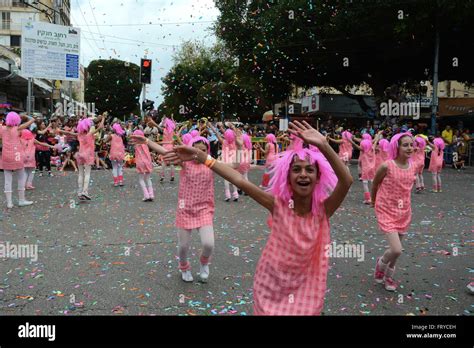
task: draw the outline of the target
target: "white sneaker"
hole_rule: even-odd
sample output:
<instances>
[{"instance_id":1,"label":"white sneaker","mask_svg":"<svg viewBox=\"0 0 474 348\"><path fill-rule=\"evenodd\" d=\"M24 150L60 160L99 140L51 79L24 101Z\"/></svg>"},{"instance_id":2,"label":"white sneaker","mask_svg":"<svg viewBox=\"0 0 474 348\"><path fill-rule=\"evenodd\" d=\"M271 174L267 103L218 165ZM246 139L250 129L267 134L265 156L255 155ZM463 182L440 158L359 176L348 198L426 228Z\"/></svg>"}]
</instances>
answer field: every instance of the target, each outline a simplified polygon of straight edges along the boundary
<instances>
[{"instance_id":1,"label":"white sneaker","mask_svg":"<svg viewBox=\"0 0 474 348\"><path fill-rule=\"evenodd\" d=\"M200 268L200 278L202 282L207 282L209 277L209 266L207 265L201 265Z\"/></svg>"},{"instance_id":2,"label":"white sneaker","mask_svg":"<svg viewBox=\"0 0 474 348\"><path fill-rule=\"evenodd\" d=\"M32 201L28 201L24 200L25 201L19 201L19 207L23 207L32 205L33 203Z\"/></svg>"},{"instance_id":3,"label":"white sneaker","mask_svg":"<svg viewBox=\"0 0 474 348\"><path fill-rule=\"evenodd\" d=\"M7 209L13 209L14 205L12 204L7 204Z\"/></svg>"},{"instance_id":4,"label":"white sneaker","mask_svg":"<svg viewBox=\"0 0 474 348\"><path fill-rule=\"evenodd\" d=\"M181 271L182 280L186 282L193 282L193 278L192 274L190 270L186 270L188 271Z\"/></svg>"}]
</instances>

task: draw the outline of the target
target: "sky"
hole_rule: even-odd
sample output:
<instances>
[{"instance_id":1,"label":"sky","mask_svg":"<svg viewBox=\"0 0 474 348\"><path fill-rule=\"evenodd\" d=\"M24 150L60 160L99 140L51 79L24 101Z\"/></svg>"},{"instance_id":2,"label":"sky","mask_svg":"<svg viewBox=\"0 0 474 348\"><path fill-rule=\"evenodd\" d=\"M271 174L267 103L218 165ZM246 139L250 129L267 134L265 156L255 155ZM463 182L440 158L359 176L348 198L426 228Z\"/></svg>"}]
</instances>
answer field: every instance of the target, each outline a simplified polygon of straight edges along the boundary
<instances>
[{"instance_id":1,"label":"sky","mask_svg":"<svg viewBox=\"0 0 474 348\"><path fill-rule=\"evenodd\" d=\"M147 86L147 98L155 101L156 108L163 99L161 93L162 79L173 66L172 59L173 55L183 42L189 40L197 40L202 41L210 45L215 42L215 36L210 28L219 15L219 11L215 8L213 0L71 0L71 21L73 26L81 28L81 64L87 67L92 60L113 58L131 62L140 65L140 59L146 55L153 60L152 84Z\"/></svg>"}]
</instances>

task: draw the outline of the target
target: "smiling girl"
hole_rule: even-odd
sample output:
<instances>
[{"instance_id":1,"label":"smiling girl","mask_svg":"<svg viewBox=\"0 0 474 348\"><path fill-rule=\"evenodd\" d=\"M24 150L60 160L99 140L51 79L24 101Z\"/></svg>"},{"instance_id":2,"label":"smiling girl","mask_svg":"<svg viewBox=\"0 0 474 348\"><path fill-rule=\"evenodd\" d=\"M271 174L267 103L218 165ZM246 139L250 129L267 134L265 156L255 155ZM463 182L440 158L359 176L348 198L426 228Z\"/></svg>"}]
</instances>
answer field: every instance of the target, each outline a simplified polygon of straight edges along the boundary
<instances>
[{"instance_id":1,"label":"smiling girl","mask_svg":"<svg viewBox=\"0 0 474 348\"><path fill-rule=\"evenodd\" d=\"M372 205L375 205L375 212L380 230L384 233L389 243L389 247L381 257L377 258L375 270L374 278L377 283L384 283L386 291L395 291L397 287L396 283L393 279L393 275L395 271L395 265L402 252L401 240L406 233L410 225L411 219L411 191L415 181L415 175L417 168L410 160L414 151L413 142L413 136L409 133L402 133L394 136L391 140L389 150L391 160L383 163L378 169L375 176L372 189Z\"/></svg>"},{"instance_id":2,"label":"smiling girl","mask_svg":"<svg viewBox=\"0 0 474 348\"><path fill-rule=\"evenodd\" d=\"M285 152L275 162L274 175L270 183L270 192L266 192L250 182L228 165L218 162L204 152L192 147L181 146L175 148L174 153L169 155L172 160L189 161L194 160L202 164L241 189L270 212L273 221L269 238L258 263L254 281L254 315L319 315L323 307L328 266L328 259L325 252L325 246L330 242L329 229L329 219L342 203L353 181L348 169L329 145L325 137L306 123L290 123L290 132L301 138L308 144L316 146L319 151L301 148Z\"/></svg>"}]
</instances>

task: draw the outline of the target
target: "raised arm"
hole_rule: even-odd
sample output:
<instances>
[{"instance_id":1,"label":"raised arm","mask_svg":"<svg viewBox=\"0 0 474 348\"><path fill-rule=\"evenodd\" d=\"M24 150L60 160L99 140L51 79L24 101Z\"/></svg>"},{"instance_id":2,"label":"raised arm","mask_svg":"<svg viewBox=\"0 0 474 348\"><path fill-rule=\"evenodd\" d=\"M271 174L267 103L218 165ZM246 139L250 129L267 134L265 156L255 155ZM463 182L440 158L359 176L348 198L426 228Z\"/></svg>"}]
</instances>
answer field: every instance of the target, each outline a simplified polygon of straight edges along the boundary
<instances>
[{"instance_id":1,"label":"raised arm","mask_svg":"<svg viewBox=\"0 0 474 348\"><path fill-rule=\"evenodd\" d=\"M46 143L40 142L39 141L35 139L34 143L41 146L48 147L52 149L55 147L51 145Z\"/></svg>"},{"instance_id":2,"label":"raised arm","mask_svg":"<svg viewBox=\"0 0 474 348\"><path fill-rule=\"evenodd\" d=\"M226 180L230 182L245 192L258 203L267 209L272 213L274 205L274 197L266 191L264 191L249 181L245 180L241 174L229 166L216 160L211 170ZM172 161L185 161L196 160L201 163L205 163L208 159L208 155L204 152L193 147L183 146L175 147L174 152L165 156L165 160Z\"/></svg>"},{"instance_id":3,"label":"raised arm","mask_svg":"<svg viewBox=\"0 0 474 348\"><path fill-rule=\"evenodd\" d=\"M214 133L218 139L218 141L222 144L223 144L224 140L220 134L213 125L209 122L207 124L211 129Z\"/></svg>"},{"instance_id":4,"label":"raised arm","mask_svg":"<svg viewBox=\"0 0 474 348\"><path fill-rule=\"evenodd\" d=\"M328 134L327 138L328 140L334 143L340 144L344 142L340 139L335 139L331 138Z\"/></svg>"},{"instance_id":5,"label":"raised arm","mask_svg":"<svg viewBox=\"0 0 474 348\"><path fill-rule=\"evenodd\" d=\"M318 148L328 161L335 173L338 179L336 186L330 196L325 200L324 204L326 212L326 216L330 218L342 203L349 190L349 189L353 182L353 179L347 167L338 156L331 147L324 136L304 121L302 125L299 121L291 122L289 131L293 134L299 137L308 144L319 147Z\"/></svg>"},{"instance_id":6,"label":"raised arm","mask_svg":"<svg viewBox=\"0 0 474 348\"><path fill-rule=\"evenodd\" d=\"M160 145L150 140L143 136L135 135L131 135L130 137L132 146L133 145L140 144L147 144L150 150L156 152L161 155L165 155L168 151Z\"/></svg>"},{"instance_id":7,"label":"raised arm","mask_svg":"<svg viewBox=\"0 0 474 348\"><path fill-rule=\"evenodd\" d=\"M353 139L349 139L349 140L355 148L356 148L360 151L361 151L361 147L357 144L355 143Z\"/></svg>"},{"instance_id":8,"label":"raised arm","mask_svg":"<svg viewBox=\"0 0 474 348\"><path fill-rule=\"evenodd\" d=\"M18 128L19 131L29 128L35 121L34 118L30 118L28 121L20 125Z\"/></svg>"}]
</instances>

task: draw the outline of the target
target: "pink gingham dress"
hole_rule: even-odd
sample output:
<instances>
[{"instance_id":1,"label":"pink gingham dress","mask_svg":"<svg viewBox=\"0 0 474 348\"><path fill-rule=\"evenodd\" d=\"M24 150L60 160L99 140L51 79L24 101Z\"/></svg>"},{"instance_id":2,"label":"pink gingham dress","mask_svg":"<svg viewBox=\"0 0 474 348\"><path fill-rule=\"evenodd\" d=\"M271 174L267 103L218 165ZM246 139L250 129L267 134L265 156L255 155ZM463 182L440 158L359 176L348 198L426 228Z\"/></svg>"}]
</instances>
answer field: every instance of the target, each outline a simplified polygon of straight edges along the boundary
<instances>
[{"instance_id":1,"label":"pink gingham dress","mask_svg":"<svg viewBox=\"0 0 474 348\"><path fill-rule=\"evenodd\" d=\"M268 144L270 145L268 154L265 163L265 168L270 168L277 158L277 152L275 148L275 147L279 146L277 144L269 143Z\"/></svg>"},{"instance_id":2,"label":"pink gingham dress","mask_svg":"<svg viewBox=\"0 0 474 348\"><path fill-rule=\"evenodd\" d=\"M415 164L416 168L416 173L421 174L423 173L425 161L425 153L424 149L422 150L418 149L414 152L414 156L412 156L414 164Z\"/></svg>"},{"instance_id":3,"label":"pink gingham dress","mask_svg":"<svg viewBox=\"0 0 474 348\"><path fill-rule=\"evenodd\" d=\"M77 137L80 145L79 151L76 155L77 165L93 165L95 160L95 135L87 133L85 134L80 134L79 133Z\"/></svg>"},{"instance_id":4,"label":"pink gingham dress","mask_svg":"<svg viewBox=\"0 0 474 348\"><path fill-rule=\"evenodd\" d=\"M375 155L375 172L377 171L381 164L388 160L389 155L388 154L388 153L384 151L379 148L376 152Z\"/></svg>"},{"instance_id":5,"label":"pink gingham dress","mask_svg":"<svg viewBox=\"0 0 474 348\"><path fill-rule=\"evenodd\" d=\"M342 142L339 146L339 152L338 154L341 160L346 161L350 161L352 158L353 150L352 143L348 140L344 138L342 138Z\"/></svg>"},{"instance_id":6,"label":"pink gingham dress","mask_svg":"<svg viewBox=\"0 0 474 348\"><path fill-rule=\"evenodd\" d=\"M24 168L24 160L23 147L21 143L19 134L18 127L10 127L4 126L0 128L0 138L2 138L2 165L4 170L11 170L9 171L19 170Z\"/></svg>"},{"instance_id":7,"label":"pink gingham dress","mask_svg":"<svg viewBox=\"0 0 474 348\"><path fill-rule=\"evenodd\" d=\"M22 139L21 138L22 147L23 145L24 161L24 168L36 168L35 151L36 153L35 140L35 139L26 140Z\"/></svg>"},{"instance_id":8,"label":"pink gingham dress","mask_svg":"<svg viewBox=\"0 0 474 348\"><path fill-rule=\"evenodd\" d=\"M393 160L386 161L387 167L387 172L378 189L375 202L375 212L380 230L385 233L393 233L406 234L411 222L412 215L411 206L411 191L415 181L415 175L416 167L411 162L408 169L400 169Z\"/></svg>"},{"instance_id":9,"label":"pink gingham dress","mask_svg":"<svg viewBox=\"0 0 474 348\"><path fill-rule=\"evenodd\" d=\"M142 144L140 145L135 145L135 153L136 169L138 173L143 174L147 174L152 172L153 170L151 155L149 150L148 145Z\"/></svg>"},{"instance_id":10,"label":"pink gingham dress","mask_svg":"<svg viewBox=\"0 0 474 348\"><path fill-rule=\"evenodd\" d=\"M429 166L428 171L432 173L440 173L442 169L443 161L443 150L439 150L439 149L435 144L434 147L431 153L431 157Z\"/></svg>"},{"instance_id":11,"label":"pink gingham dress","mask_svg":"<svg viewBox=\"0 0 474 348\"><path fill-rule=\"evenodd\" d=\"M251 156L251 151L253 150L248 149L244 148L246 149L242 149L240 153L240 164L237 170L240 174L244 174L249 172L250 168Z\"/></svg>"},{"instance_id":12,"label":"pink gingham dress","mask_svg":"<svg viewBox=\"0 0 474 348\"><path fill-rule=\"evenodd\" d=\"M258 263L254 280L254 315L319 315L323 307L328 267L328 258L324 248L330 243L330 225L325 213L321 216L308 215L304 218L297 215L289 207L289 203L275 197L275 203L271 220L271 233Z\"/></svg>"},{"instance_id":13,"label":"pink gingham dress","mask_svg":"<svg viewBox=\"0 0 474 348\"><path fill-rule=\"evenodd\" d=\"M125 149L122 137L119 136L115 134L112 134L111 137L112 137L111 144L110 152L109 156L110 160L121 161L123 161L125 157Z\"/></svg>"},{"instance_id":14,"label":"pink gingham dress","mask_svg":"<svg viewBox=\"0 0 474 348\"><path fill-rule=\"evenodd\" d=\"M174 137L174 132L169 132L165 129L163 133L163 136L162 145L165 149L165 150L169 151L173 149L174 140L173 135Z\"/></svg>"},{"instance_id":15,"label":"pink gingham dress","mask_svg":"<svg viewBox=\"0 0 474 348\"><path fill-rule=\"evenodd\" d=\"M205 226L212 226L214 214L214 179L213 172L204 165L190 161L182 164L182 169L180 172L180 177L178 197L178 204L176 218L176 227L189 230Z\"/></svg>"},{"instance_id":16,"label":"pink gingham dress","mask_svg":"<svg viewBox=\"0 0 474 348\"><path fill-rule=\"evenodd\" d=\"M361 166L361 179L366 181L369 180L373 180L375 175L375 154L373 149L371 149L367 152L363 152L365 151L361 150L359 159Z\"/></svg>"}]
</instances>

